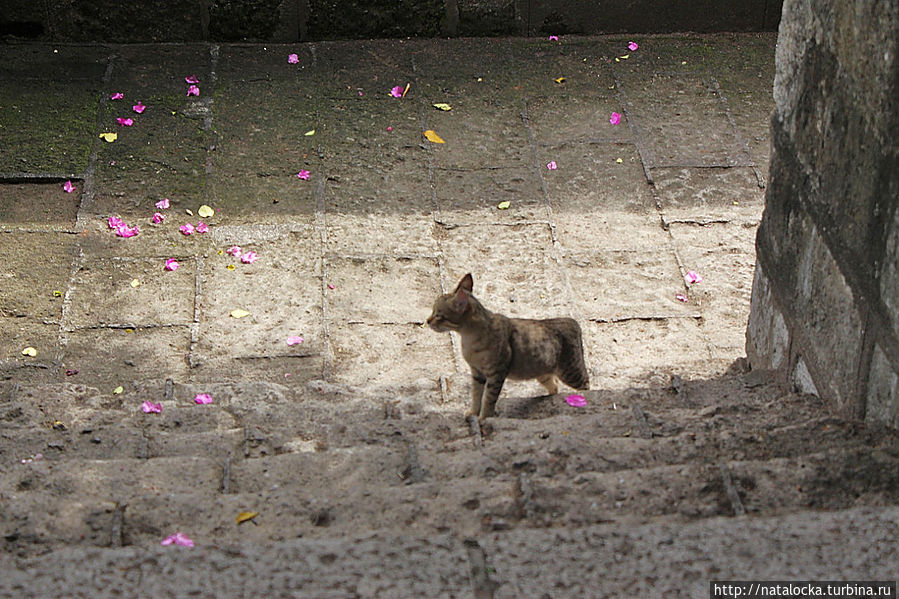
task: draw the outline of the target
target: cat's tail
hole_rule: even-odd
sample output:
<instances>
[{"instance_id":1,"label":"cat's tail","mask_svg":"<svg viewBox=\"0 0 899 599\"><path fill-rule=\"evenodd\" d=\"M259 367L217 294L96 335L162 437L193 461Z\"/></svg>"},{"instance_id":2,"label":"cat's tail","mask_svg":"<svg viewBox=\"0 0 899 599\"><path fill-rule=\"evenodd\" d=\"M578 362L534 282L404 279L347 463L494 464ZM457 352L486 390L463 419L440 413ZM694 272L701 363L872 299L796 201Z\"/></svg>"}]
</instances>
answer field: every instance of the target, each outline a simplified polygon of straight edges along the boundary
<instances>
[{"instance_id":1,"label":"cat's tail","mask_svg":"<svg viewBox=\"0 0 899 599\"><path fill-rule=\"evenodd\" d=\"M575 333L564 345L560 358L560 370L557 374L563 383L577 390L584 390L589 389L589 377L584 358L582 335L580 327L576 322L573 321Z\"/></svg>"}]
</instances>

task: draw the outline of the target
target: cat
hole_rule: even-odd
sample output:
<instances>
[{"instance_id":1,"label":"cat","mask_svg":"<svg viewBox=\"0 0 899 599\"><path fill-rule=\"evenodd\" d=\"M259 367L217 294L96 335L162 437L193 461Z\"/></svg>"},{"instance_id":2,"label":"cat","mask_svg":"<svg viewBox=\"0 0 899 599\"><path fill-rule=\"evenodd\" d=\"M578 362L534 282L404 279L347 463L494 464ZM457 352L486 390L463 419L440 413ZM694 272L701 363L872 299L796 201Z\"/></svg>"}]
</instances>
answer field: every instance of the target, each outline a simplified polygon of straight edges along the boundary
<instances>
[{"instance_id":1,"label":"cat","mask_svg":"<svg viewBox=\"0 0 899 599\"><path fill-rule=\"evenodd\" d=\"M427 323L436 332L456 331L461 338L463 356L470 367L472 376L471 407L465 416L476 415L481 422L495 414L495 405L506 379L537 379L551 396L558 392L558 379L574 389L588 389L589 377L584 360L581 328L575 320L570 318L557 318L540 320L512 318L489 311L472 295L473 279L470 273L462 278L453 292L437 297Z\"/></svg>"}]
</instances>

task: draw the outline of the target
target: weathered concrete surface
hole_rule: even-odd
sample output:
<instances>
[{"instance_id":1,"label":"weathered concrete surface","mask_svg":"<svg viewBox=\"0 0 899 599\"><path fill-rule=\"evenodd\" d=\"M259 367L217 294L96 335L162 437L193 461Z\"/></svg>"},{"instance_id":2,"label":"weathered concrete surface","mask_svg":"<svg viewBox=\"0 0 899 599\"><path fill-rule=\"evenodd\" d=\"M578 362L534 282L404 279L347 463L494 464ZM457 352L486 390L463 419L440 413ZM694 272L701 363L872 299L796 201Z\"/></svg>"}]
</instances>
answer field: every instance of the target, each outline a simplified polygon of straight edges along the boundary
<instances>
[{"instance_id":1,"label":"weathered concrete surface","mask_svg":"<svg viewBox=\"0 0 899 599\"><path fill-rule=\"evenodd\" d=\"M899 315L897 297L899 162L895 141L899 125L899 75L895 66L899 25L899 2L887 2L866 6L829 2L787 1L779 38L774 92L776 107L772 120L773 153L765 216L759 233L756 289L746 347L753 367L782 369L806 389L816 391L844 413L895 426L899 425Z\"/></svg>"},{"instance_id":2,"label":"weathered concrete surface","mask_svg":"<svg viewBox=\"0 0 899 599\"><path fill-rule=\"evenodd\" d=\"M601 3L572 0L246 0L188 0L177 2L124 3L114 0L5 0L0 20L0 37L46 41L135 43L139 42L248 41L277 43L318 40L463 36L474 37L508 35L535 36L614 33L731 32L776 31L783 0L728 1L704 0L686 3L675 0L613 0Z\"/></svg>"},{"instance_id":3,"label":"weathered concrete surface","mask_svg":"<svg viewBox=\"0 0 899 599\"><path fill-rule=\"evenodd\" d=\"M278 45L2 46L0 59L4 103L0 112L0 249L5 257L0 288L0 556L0 594L127 595L185 594L185 585L207 596L282 595L300 587L310 596L506 596L572 596L580 583L622 597L654 585L663 594L692 596L713 576L872 576L895 569L896 554L870 550L894 531L899 447L896 433L833 416L819 398L784 391L741 361L766 173L774 36L640 37L638 51L627 51L628 38L591 38L366 42ZM592 384L586 408L573 408L561 395L540 399L534 383L510 383L484 430L472 431L463 419L470 378L456 339L422 327L434 297L471 270L477 295L491 308L519 317L575 316L583 326ZM106 222L113 215L141 228L136 238L117 238ZM177 530L196 540L192 551L158 545ZM257 253L258 261L246 264L224 252L234 244ZM739 547L727 560L697 540ZM200 220L210 231L184 236L178 226ZM32 103L34 86L46 86L55 94ZM200 97L187 96L189 74L199 79ZM434 129L447 143L425 142L425 129ZM159 402L161 414L142 412L143 401ZM689 286L682 276L692 269L705 279ZM235 523L241 511L259 512L253 522ZM196 215L203 203L216 209L210 218ZM212 405L195 404L197 393L211 394ZM410 83L404 99L387 94Z\"/></svg>"}]
</instances>

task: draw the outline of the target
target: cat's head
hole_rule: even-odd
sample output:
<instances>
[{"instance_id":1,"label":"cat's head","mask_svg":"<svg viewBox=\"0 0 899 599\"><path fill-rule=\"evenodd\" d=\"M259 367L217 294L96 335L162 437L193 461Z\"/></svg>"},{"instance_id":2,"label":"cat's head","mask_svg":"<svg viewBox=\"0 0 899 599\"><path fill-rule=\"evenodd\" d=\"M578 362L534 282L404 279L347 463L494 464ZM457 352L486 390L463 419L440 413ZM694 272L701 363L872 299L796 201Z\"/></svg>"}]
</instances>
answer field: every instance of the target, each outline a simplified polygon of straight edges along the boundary
<instances>
[{"instance_id":1,"label":"cat's head","mask_svg":"<svg viewBox=\"0 0 899 599\"><path fill-rule=\"evenodd\" d=\"M461 327L466 314L470 309L473 284L472 274L465 275L454 290L450 293L439 296L434 303L432 313L426 321L430 328L437 332L458 331Z\"/></svg>"}]
</instances>

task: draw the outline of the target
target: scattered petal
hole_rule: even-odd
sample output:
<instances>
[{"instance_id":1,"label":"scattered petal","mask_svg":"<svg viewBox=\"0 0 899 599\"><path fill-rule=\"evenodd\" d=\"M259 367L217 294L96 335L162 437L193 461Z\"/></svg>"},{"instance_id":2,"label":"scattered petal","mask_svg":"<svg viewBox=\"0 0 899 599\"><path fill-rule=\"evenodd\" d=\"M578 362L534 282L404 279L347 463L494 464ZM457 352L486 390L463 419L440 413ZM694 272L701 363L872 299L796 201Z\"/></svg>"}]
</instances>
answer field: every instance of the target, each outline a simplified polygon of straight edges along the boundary
<instances>
[{"instance_id":1,"label":"scattered petal","mask_svg":"<svg viewBox=\"0 0 899 599\"><path fill-rule=\"evenodd\" d=\"M700 283L703 281L702 276L692 270L687 272L684 278L687 284Z\"/></svg>"},{"instance_id":2,"label":"scattered petal","mask_svg":"<svg viewBox=\"0 0 899 599\"><path fill-rule=\"evenodd\" d=\"M73 376L78 374L80 370L76 369L68 369L64 372L66 376Z\"/></svg>"},{"instance_id":3,"label":"scattered petal","mask_svg":"<svg viewBox=\"0 0 899 599\"><path fill-rule=\"evenodd\" d=\"M328 289L333 290L335 289L335 287L334 285L329 283L328 286L327 284Z\"/></svg>"},{"instance_id":4,"label":"scattered petal","mask_svg":"<svg viewBox=\"0 0 899 599\"><path fill-rule=\"evenodd\" d=\"M505 210L509 208L511 204L511 202L507 200L508 201L502 201L496 205L499 210Z\"/></svg>"},{"instance_id":5,"label":"scattered petal","mask_svg":"<svg viewBox=\"0 0 899 599\"><path fill-rule=\"evenodd\" d=\"M214 209L209 206L204 204L200 206L197 213L200 217L207 218L213 216L215 212Z\"/></svg>"},{"instance_id":6,"label":"scattered petal","mask_svg":"<svg viewBox=\"0 0 899 599\"><path fill-rule=\"evenodd\" d=\"M244 511L238 514L236 518L236 522L238 525L244 522L251 521L259 515L258 512Z\"/></svg>"},{"instance_id":7,"label":"scattered petal","mask_svg":"<svg viewBox=\"0 0 899 599\"><path fill-rule=\"evenodd\" d=\"M434 143L442 144L446 142L434 131L429 129L423 133L427 140Z\"/></svg>"},{"instance_id":8,"label":"scattered petal","mask_svg":"<svg viewBox=\"0 0 899 599\"><path fill-rule=\"evenodd\" d=\"M550 35L548 39L550 40L548 41L559 41L559 37L556 35Z\"/></svg>"},{"instance_id":9,"label":"scattered petal","mask_svg":"<svg viewBox=\"0 0 899 599\"><path fill-rule=\"evenodd\" d=\"M194 541L184 534L185 533L178 532L165 538L161 543L162 546L175 545L189 547L194 547Z\"/></svg>"},{"instance_id":10,"label":"scattered petal","mask_svg":"<svg viewBox=\"0 0 899 599\"><path fill-rule=\"evenodd\" d=\"M240 257L241 262L245 263L250 264L258 260L258 255L253 251L248 251Z\"/></svg>"},{"instance_id":11,"label":"scattered petal","mask_svg":"<svg viewBox=\"0 0 899 599\"><path fill-rule=\"evenodd\" d=\"M387 126L386 129L386 131L391 132L393 129L393 127L391 126Z\"/></svg>"},{"instance_id":12,"label":"scattered petal","mask_svg":"<svg viewBox=\"0 0 899 599\"><path fill-rule=\"evenodd\" d=\"M71 181L67 180L63 185L63 190L67 193L71 193L73 192L75 188Z\"/></svg>"},{"instance_id":13,"label":"scattered petal","mask_svg":"<svg viewBox=\"0 0 899 599\"><path fill-rule=\"evenodd\" d=\"M204 405L212 403L213 401L212 397L206 393L199 393L195 395L194 400L196 404Z\"/></svg>"},{"instance_id":14,"label":"scattered petal","mask_svg":"<svg viewBox=\"0 0 899 599\"><path fill-rule=\"evenodd\" d=\"M209 228L207 224L201 221L199 221L196 226L195 228L196 232L202 234L208 232Z\"/></svg>"},{"instance_id":15,"label":"scattered petal","mask_svg":"<svg viewBox=\"0 0 899 599\"><path fill-rule=\"evenodd\" d=\"M304 342L303 338L299 336L288 336L286 342L288 346L290 346L297 345Z\"/></svg>"},{"instance_id":16,"label":"scattered petal","mask_svg":"<svg viewBox=\"0 0 899 599\"><path fill-rule=\"evenodd\" d=\"M299 58L297 54L289 54L288 59L288 63L292 64L296 64L299 63Z\"/></svg>"},{"instance_id":17,"label":"scattered petal","mask_svg":"<svg viewBox=\"0 0 899 599\"><path fill-rule=\"evenodd\" d=\"M152 222L155 224L159 224L163 223L165 216L162 214L157 212L156 214L155 212L152 218Z\"/></svg>"},{"instance_id":18,"label":"scattered petal","mask_svg":"<svg viewBox=\"0 0 899 599\"><path fill-rule=\"evenodd\" d=\"M618 125L621 121L621 116L620 114L616 112L612 112L609 121L612 125Z\"/></svg>"},{"instance_id":19,"label":"scattered petal","mask_svg":"<svg viewBox=\"0 0 899 599\"><path fill-rule=\"evenodd\" d=\"M304 133L304 136L312 136L316 133L315 129L312 129Z\"/></svg>"},{"instance_id":20,"label":"scattered petal","mask_svg":"<svg viewBox=\"0 0 899 599\"><path fill-rule=\"evenodd\" d=\"M120 237L127 238L133 237L139 234L139 228L136 226L131 227L124 223L120 223L115 229L116 236Z\"/></svg>"},{"instance_id":21,"label":"scattered petal","mask_svg":"<svg viewBox=\"0 0 899 599\"><path fill-rule=\"evenodd\" d=\"M235 245L227 249L225 252L226 253L235 257L239 257L242 252L241 248L240 247Z\"/></svg>"},{"instance_id":22,"label":"scattered petal","mask_svg":"<svg viewBox=\"0 0 899 599\"><path fill-rule=\"evenodd\" d=\"M546 166L548 170L557 170L558 167L556 162L554 161L550 161Z\"/></svg>"},{"instance_id":23,"label":"scattered petal","mask_svg":"<svg viewBox=\"0 0 899 599\"><path fill-rule=\"evenodd\" d=\"M120 217L114 216L108 217L108 226L110 229L114 229L124 224L124 221Z\"/></svg>"},{"instance_id":24,"label":"scattered petal","mask_svg":"<svg viewBox=\"0 0 899 599\"><path fill-rule=\"evenodd\" d=\"M675 295L675 299L684 303L688 302L688 296L682 293L678 293Z\"/></svg>"},{"instance_id":25,"label":"scattered petal","mask_svg":"<svg viewBox=\"0 0 899 599\"><path fill-rule=\"evenodd\" d=\"M141 408L144 413L161 413L162 409L161 403L155 403L151 401L147 400L142 403Z\"/></svg>"},{"instance_id":26,"label":"scattered petal","mask_svg":"<svg viewBox=\"0 0 899 599\"><path fill-rule=\"evenodd\" d=\"M53 292L53 296L56 297L62 297L62 292L58 290L54 290Z\"/></svg>"},{"instance_id":27,"label":"scattered petal","mask_svg":"<svg viewBox=\"0 0 899 599\"><path fill-rule=\"evenodd\" d=\"M438 109L444 111L448 111L452 110L452 108L450 104L446 103L437 103L433 104L433 106Z\"/></svg>"},{"instance_id":28,"label":"scattered petal","mask_svg":"<svg viewBox=\"0 0 899 599\"><path fill-rule=\"evenodd\" d=\"M168 209L170 206L170 202L168 198L164 198L156 203L155 207L159 209Z\"/></svg>"},{"instance_id":29,"label":"scattered petal","mask_svg":"<svg viewBox=\"0 0 899 599\"><path fill-rule=\"evenodd\" d=\"M234 264L228 264L226 267L226 269L233 271L236 268Z\"/></svg>"},{"instance_id":30,"label":"scattered petal","mask_svg":"<svg viewBox=\"0 0 899 599\"><path fill-rule=\"evenodd\" d=\"M165 269L169 271L173 271L177 270L180 266L176 259L172 258L166 260L165 265Z\"/></svg>"},{"instance_id":31,"label":"scattered petal","mask_svg":"<svg viewBox=\"0 0 899 599\"><path fill-rule=\"evenodd\" d=\"M191 223L187 223L180 226L179 229L185 236L189 236L195 232L195 227Z\"/></svg>"},{"instance_id":32,"label":"scattered petal","mask_svg":"<svg viewBox=\"0 0 899 599\"><path fill-rule=\"evenodd\" d=\"M639 47L639 45L635 42L631 41L630 43L629 41L628 47L630 51L636 51Z\"/></svg>"},{"instance_id":33,"label":"scattered petal","mask_svg":"<svg viewBox=\"0 0 899 599\"><path fill-rule=\"evenodd\" d=\"M139 279L135 278L130 283L131 287L133 288L137 288L141 284Z\"/></svg>"},{"instance_id":34,"label":"scattered petal","mask_svg":"<svg viewBox=\"0 0 899 599\"><path fill-rule=\"evenodd\" d=\"M200 95L200 91L197 85L190 85L188 88L186 96L198 96Z\"/></svg>"},{"instance_id":35,"label":"scattered petal","mask_svg":"<svg viewBox=\"0 0 899 599\"><path fill-rule=\"evenodd\" d=\"M189 209L185 209L185 213L191 216L193 216L193 212Z\"/></svg>"},{"instance_id":36,"label":"scattered petal","mask_svg":"<svg viewBox=\"0 0 899 599\"><path fill-rule=\"evenodd\" d=\"M566 397L566 403L574 407L584 407L588 404L586 398L581 395L574 394Z\"/></svg>"},{"instance_id":37,"label":"scattered petal","mask_svg":"<svg viewBox=\"0 0 899 599\"><path fill-rule=\"evenodd\" d=\"M615 162L619 164L621 164L623 163L623 159L619 157L620 158L617 158Z\"/></svg>"},{"instance_id":38,"label":"scattered petal","mask_svg":"<svg viewBox=\"0 0 899 599\"><path fill-rule=\"evenodd\" d=\"M248 311L241 309L235 309L230 312L230 316L237 319L246 317L250 314Z\"/></svg>"},{"instance_id":39,"label":"scattered petal","mask_svg":"<svg viewBox=\"0 0 899 599\"><path fill-rule=\"evenodd\" d=\"M625 60L629 58L629 54L625 55L620 56L620 59L624 59Z\"/></svg>"},{"instance_id":40,"label":"scattered petal","mask_svg":"<svg viewBox=\"0 0 899 599\"><path fill-rule=\"evenodd\" d=\"M146 108L146 106L140 101L138 101L137 104L133 105L132 108L134 112L140 114L144 112Z\"/></svg>"},{"instance_id":41,"label":"scattered petal","mask_svg":"<svg viewBox=\"0 0 899 599\"><path fill-rule=\"evenodd\" d=\"M566 79L565 77L558 77L553 80L558 84L562 84L565 83Z\"/></svg>"},{"instance_id":42,"label":"scattered petal","mask_svg":"<svg viewBox=\"0 0 899 599\"><path fill-rule=\"evenodd\" d=\"M395 86L390 90L389 94L393 97L397 98L401 98L403 95L403 87L399 86Z\"/></svg>"},{"instance_id":43,"label":"scattered petal","mask_svg":"<svg viewBox=\"0 0 899 599\"><path fill-rule=\"evenodd\" d=\"M198 78L194 75L190 75L186 77L185 78L185 82L189 84L195 84L199 83L199 82Z\"/></svg>"},{"instance_id":44,"label":"scattered petal","mask_svg":"<svg viewBox=\"0 0 899 599\"><path fill-rule=\"evenodd\" d=\"M36 357L38 353L36 349L30 346L25 348L21 351L21 355L32 357Z\"/></svg>"},{"instance_id":45,"label":"scattered petal","mask_svg":"<svg viewBox=\"0 0 899 599\"><path fill-rule=\"evenodd\" d=\"M123 386L118 386L111 392L116 395L123 393L124 390Z\"/></svg>"},{"instance_id":46,"label":"scattered petal","mask_svg":"<svg viewBox=\"0 0 899 599\"><path fill-rule=\"evenodd\" d=\"M124 118L120 117L116 119L118 124L122 126L127 126L129 127L133 125L133 119L129 118Z\"/></svg>"},{"instance_id":47,"label":"scattered petal","mask_svg":"<svg viewBox=\"0 0 899 599\"><path fill-rule=\"evenodd\" d=\"M99 137L108 143L111 143L117 140L117 133L111 132L106 132L99 134Z\"/></svg>"},{"instance_id":48,"label":"scattered petal","mask_svg":"<svg viewBox=\"0 0 899 599\"><path fill-rule=\"evenodd\" d=\"M120 92L113 92L109 97L110 100L119 100L124 98L124 95Z\"/></svg>"},{"instance_id":49,"label":"scattered petal","mask_svg":"<svg viewBox=\"0 0 899 599\"><path fill-rule=\"evenodd\" d=\"M304 180L308 180L310 176L310 171L303 169L298 172L296 176L300 179Z\"/></svg>"}]
</instances>

